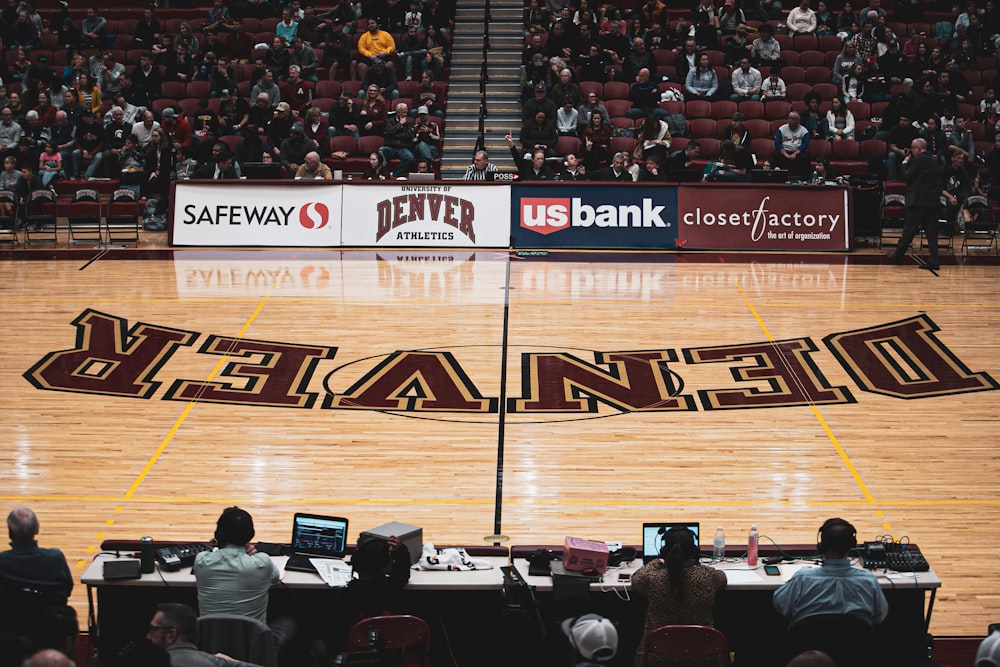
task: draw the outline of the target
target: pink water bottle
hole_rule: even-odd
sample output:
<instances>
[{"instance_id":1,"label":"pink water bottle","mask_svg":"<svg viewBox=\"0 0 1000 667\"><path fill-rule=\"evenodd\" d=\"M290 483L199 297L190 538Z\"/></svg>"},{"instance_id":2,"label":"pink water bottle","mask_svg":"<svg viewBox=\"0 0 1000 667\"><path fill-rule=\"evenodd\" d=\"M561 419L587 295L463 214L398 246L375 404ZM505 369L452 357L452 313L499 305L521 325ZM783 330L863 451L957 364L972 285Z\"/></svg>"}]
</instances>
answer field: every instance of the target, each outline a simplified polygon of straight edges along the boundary
<instances>
[{"instance_id":1,"label":"pink water bottle","mask_svg":"<svg viewBox=\"0 0 1000 667\"><path fill-rule=\"evenodd\" d=\"M757 529L755 525L752 525L750 531L748 539L747 558L747 562L748 566L753 567L757 566L758 556L758 545L759 539Z\"/></svg>"}]
</instances>

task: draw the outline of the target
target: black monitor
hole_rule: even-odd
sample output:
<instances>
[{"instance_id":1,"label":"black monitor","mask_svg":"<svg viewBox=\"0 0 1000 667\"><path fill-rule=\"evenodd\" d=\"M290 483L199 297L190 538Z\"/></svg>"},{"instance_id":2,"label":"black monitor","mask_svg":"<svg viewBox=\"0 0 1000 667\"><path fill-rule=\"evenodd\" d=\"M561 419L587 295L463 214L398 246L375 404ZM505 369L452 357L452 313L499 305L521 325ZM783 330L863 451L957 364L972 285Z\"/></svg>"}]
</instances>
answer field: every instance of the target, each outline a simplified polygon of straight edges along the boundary
<instances>
[{"instance_id":1,"label":"black monitor","mask_svg":"<svg viewBox=\"0 0 1000 667\"><path fill-rule=\"evenodd\" d=\"M241 175L250 180L276 180L281 179L281 170L282 166L280 162L245 162L240 164L241 170Z\"/></svg>"},{"instance_id":2,"label":"black monitor","mask_svg":"<svg viewBox=\"0 0 1000 667\"><path fill-rule=\"evenodd\" d=\"M789 175L787 170L775 169L770 170L766 169L753 169L751 172L751 181L757 183L787 183Z\"/></svg>"},{"instance_id":3,"label":"black monitor","mask_svg":"<svg viewBox=\"0 0 1000 667\"><path fill-rule=\"evenodd\" d=\"M667 175L667 181L671 182L686 183L702 181L704 172L692 170L676 170L674 171L669 171Z\"/></svg>"}]
</instances>

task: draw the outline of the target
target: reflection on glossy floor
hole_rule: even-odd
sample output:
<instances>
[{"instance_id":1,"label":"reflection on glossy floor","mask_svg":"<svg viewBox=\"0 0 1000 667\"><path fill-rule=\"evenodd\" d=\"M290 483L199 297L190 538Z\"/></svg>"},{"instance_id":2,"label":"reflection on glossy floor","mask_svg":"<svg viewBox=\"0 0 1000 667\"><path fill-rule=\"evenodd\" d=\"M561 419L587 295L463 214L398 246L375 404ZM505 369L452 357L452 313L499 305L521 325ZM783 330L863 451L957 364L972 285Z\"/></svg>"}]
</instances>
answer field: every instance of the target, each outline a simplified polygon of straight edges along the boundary
<instances>
[{"instance_id":1,"label":"reflection on glossy floor","mask_svg":"<svg viewBox=\"0 0 1000 667\"><path fill-rule=\"evenodd\" d=\"M261 540L284 541L294 510L349 516L352 534L392 519L423 526L425 539L440 544L475 543L498 531L516 543L559 543L567 535L636 543L642 521L679 518L724 525L731 543L741 543L751 522L776 543L811 543L822 519L840 515L855 523L863 540L887 533L917 542L943 581L930 629L937 635L977 635L1000 616L1000 588L994 566L1000 510L996 380L1000 375L995 333L1000 325L997 267L974 262L931 272L845 257L642 255L507 258L507 254L458 251L298 252L191 251L140 261L112 253L89 264L86 258L2 262L3 341L0 491L5 505L31 504L42 518L42 544L62 548L79 574L104 538L206 539L221 508L236 503L253 511Z\"/></svg>"}]
</instances>

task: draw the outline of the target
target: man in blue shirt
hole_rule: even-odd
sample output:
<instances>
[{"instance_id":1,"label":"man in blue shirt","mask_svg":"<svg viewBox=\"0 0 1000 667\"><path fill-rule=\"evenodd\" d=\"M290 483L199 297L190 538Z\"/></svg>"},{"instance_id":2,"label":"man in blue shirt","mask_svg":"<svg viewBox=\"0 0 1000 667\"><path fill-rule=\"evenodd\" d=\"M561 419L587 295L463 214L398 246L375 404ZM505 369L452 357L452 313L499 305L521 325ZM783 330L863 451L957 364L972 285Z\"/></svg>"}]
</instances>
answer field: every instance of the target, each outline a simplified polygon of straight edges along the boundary
<instances>
[{"instance_id":1,"label":"man in blue shirt","mask_svg":"<svg viewBox=\"0 0 1000 667\"><path fill-rule=\"evenodd\" d=\"M821 527L818 548L823 557L822 567L799 570L781 587L774 592L773 599L774 608L782 615L789 619L789 627L793 628L803 620L819 616L848 616L859 620L870 626L881 623L888 614L888 604L874 574L862 569L852 567L849 554L856 545L856 531L852 525L842 519L830 519Z\"/></svg>"}]
</instances>

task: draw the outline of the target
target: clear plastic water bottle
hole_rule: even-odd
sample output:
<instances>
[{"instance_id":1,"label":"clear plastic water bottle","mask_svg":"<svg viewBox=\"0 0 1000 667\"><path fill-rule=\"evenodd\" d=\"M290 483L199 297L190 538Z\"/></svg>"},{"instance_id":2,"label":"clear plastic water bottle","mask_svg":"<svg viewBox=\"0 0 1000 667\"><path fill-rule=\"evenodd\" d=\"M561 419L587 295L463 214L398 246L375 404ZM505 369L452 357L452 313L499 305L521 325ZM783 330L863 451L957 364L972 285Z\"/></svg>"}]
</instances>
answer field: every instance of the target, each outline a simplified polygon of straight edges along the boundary
<instances>
[{"instance_id":1,"label":"clear plastic water bottle","mask_svg":"<svg viewBox=\"0 0 1000 667\"><path fill-rule=\"evenodd\" d=\"M725 556L725 534L722 526L721 525L717 527L713 541L713 560L722 560Z\"/></svg>"},{"instance_id":2,"label":"clear plastic water bottle","mask_svg":"<svg viewBox=\"0 0 1000 667\"><path fill-rule=\"evenodd\" d=\"M822 181L818 173L818 171L814 170L812 177L810 182L813 184L820 184L823 182Z\"/></svg>"},{"instance_id":3,"label":"clear plastic water bottle","mask_svg":"<svg viewBox=\"0 0 1000 667\"><path fill-rule=\"evenodd\" d=\"M756 526L752 525L748 536L747 561L748 566L753 567L757 566L758 556L758 548L759 538Z\"/></svg>"}]
</instances>

